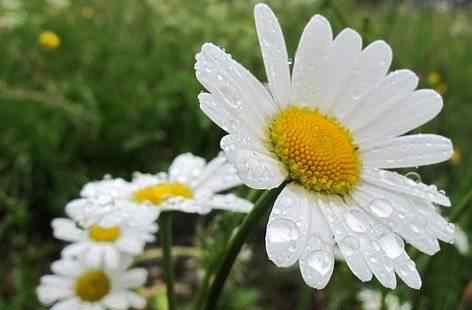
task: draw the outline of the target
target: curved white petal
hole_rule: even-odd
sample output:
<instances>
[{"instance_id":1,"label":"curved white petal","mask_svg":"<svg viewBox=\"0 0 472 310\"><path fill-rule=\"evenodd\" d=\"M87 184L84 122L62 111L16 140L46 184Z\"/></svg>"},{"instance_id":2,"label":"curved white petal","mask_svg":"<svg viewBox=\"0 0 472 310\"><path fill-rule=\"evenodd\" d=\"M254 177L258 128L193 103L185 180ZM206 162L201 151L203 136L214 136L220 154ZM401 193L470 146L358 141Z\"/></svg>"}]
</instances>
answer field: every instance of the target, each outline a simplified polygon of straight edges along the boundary
<instances>
[{"instance_id":1,"label":"curved white petal","mask_svg":"<svg viewBox=\"0 0 472 310\"><path fill-rule=\"evenodd\" d=\"M344 89L338 95L332 110L334 115L344 123L347 115L356 108L362 98L384 78L387 73L392 61L392 51L389 45L383 41L374 41L363 50L355 67L351 72L352 73L348 81L346 81Z\"/></svg>"},{"instance_id":2,"label":"curved white petal","mask_svg":"<svg viewBox=\"0 0 472 310\"><path fill-rule=\"evenodd\" d=\"M427 254L432 255L439 251L439 244L436 239L436 235L429 228L429 215L419 213L417 206L410 201L406 195L385 190L363 183L353 195L358 204L378 221L389 227L408 242L421 251Z\"/></svg>"},{"instance_id":3,"label":"curved white petal","mask_svg":"<svg viewBox=\"0 0 472 310\"><path fill-rule=\"evenodd\" d=\"M268 156L255 151L243 150L238 150L231 154L228 158L233 164L237 170L238 175L243 183L252 188L257 189L271 189L280 185L287 177L287 172L280 162Z\"/></svg>"},{"instance_id":4,"label":"curved white petal","mask_svg":"<svg viewBox=\"0 0 472 310\"><path fill-rule=\"evenodd\" d=\"M115 269L119 267L120 253L117 248L113 247L115 246L109 245L104 251L104 262L106 267L110 269Z\"/></svg>"},{"instance_id":5,"label":"curved white petal","mask_svg":"<svg viewBox=\"0 0 472 310\"><path fill-rule=\"evenodd\" d=\"M54 305L50 310L72 310L70 309L79 310L81 307L81 305L77 298L69 298Z\"/></svg>"},{"instance_id":6,"label":"curved white petal","mask_svg":"<svg viewBox=\"0 0 472 310\"><path fill-rule=\"evenodd\" d=\"M301 37L295 56L294 63L292 80L293 94L295 103L310 104L315 104L319 103L319 95L321 82L324 77L322 73L321 68L324 63L332 43L333 35L331 27L327 19L319 15L315 15L306 26Z\"/></svg>"},{"instance_id":7,"label":"curved white petal","mask_svg":"<svg viewBox=\"0 0 472 310\"><path fill-rule=\"evenodd\" d=\"M254 11L257 33L262 54L270 90L276 102L281 106L291 103L291 88L287 49L281 27L275 15L267 4L257 4Z\"/></svg>"},{"instance_id":8,"label":"curved white petal","mask_svg":"<svg viewBox=\"0 0 472 310\"><path fill-rule=\"evenodd\" d=\"M276 265L280 267L287 267L293 265L298 259L302 253L309 233L311 218L311 210L312 206L305 190L301 186L291 183L284 188L277 198L272 209L267 226L265 240L267 253L270 260Z\"/></svg>"},{"instance_id":9,"label":"curved white petal","mask_svg":"<svg viewBox=\"0 0 472 310\"><path fill-rule=\"evenodd\" d=\"M42 304L49 305L59 300L67 298L73 296L73 292L72 288L65 287L65 288L61 287L57 287L44 285L40 285L36 290L36 294L37 294L39 300Z\"/></svg>"},{"instance_id":10,"label":"curved white petal","mask_svg":"<svg viewBox=\"0 0 472 310\"><path fill-rule=\"evenodd\" d=\"M77 227L76 223L70 219L62 218L57 218L52 221L51 225L53 229L53 233L55 238L66 241L73 242L80 241L83 237L83 231Z\"/></svg>"},{"instance_id":11,"label":"curved white petal","mask_svg":"<svg viewBox=\"0 0 472 310\"><path fill-rule=\"evenodd\" d=\"M138 288L142 286L146 281L148 273L147 273L146 269L142 268L135 268L125 272L120 278L120 284L125 288Z\"/></svg>"},{"instance_id":12,"label":"curved white petal","mask_svg":"<svg viewBox=\"0 0 472 310\"><path fill-rule=\"evenodd\" d=\"M200 108L208 118L212 121L219 127L225 131L229 133L236 133L240 131L233 122L233 118L224 107L219 104L216 97L209 93L202 92L198 95L198 99L200 103Z\"/></svg>"},{"instance_id":13,"label":"curved white petal","mask_svg":"<svg viewBox=\"0 0 472 310\"><path fill-rule=\"evenodd\" d=\"M210 113L210 117L217 117L219 120L217 124L226 128L231 133L250 133L256 137L260 137L264 135L265 125L266 121L277 111L277 107L263 85L253 77L251 73L235 61L227 54L213 44L207 43L202 46L201 52L196 55L197 62L195 66L197 78L200 82L212 95L212 100L208 101L209 96L204 96L202 104L212 107L214 111Z\"/></svg>"},{"instance_id":14,"label":"curved white petal","mask_svg":"<svg viewBox=\"0 0 472 310\"><path fill-rule=\"evenodd\" d=\"M357 143L361 145L370 142L397 136L404 134L424 124L434 118L440 111L443 105L442 97L435 91L427 89L422 89L414 92L401 102L397 103L375 120L354 131L354 135Z\"/></svg>"},{"instance_id":15,"label":"curved white petal","mask_svg":"<svg viewBox=\"0 0 472 310\"><path fill-rule=\"evenodd\" d=\"M112 293L105 297L103 301L104 304L108 307L114 310L124 310L128 309L129 305L128 299L126 295L126 292L118 291L119 292Z\"/></svg>"},{"instance_id":16,"label":"curved white petal","mask_svg":"<svg viewBox=\"0 0 472 310\"><path fill-rule=\"evenodd\" d=\"M233 194L226 194L222 195L218 193L217 195L213 195L208 203L212 209L216 209L227 210L237 212L247 213L252 209L253 205L250 201L241 198Z\"/></svg>"},{"instance_id":17,"label":"curved white petal","mask_svg":"<svg viewBox=\"0 0 472 310\"><path fill-rule=\"evenodd\" d=\"M375 168L401 168L423 166L438 163L449 159L453 153L453 149L451 141L447 138L438 135L428 134L419 134L417 135L410 135L394 138L380 143L368 150L362 150L362 159L364 167Z\"/></svg>"},{"instance_id":18,"label":"curved white petal","mask_svg":"<svg viewBox=\"0 0 472 310\"><path fill-rule=\"evenodd\" d=\"M450 199L442 192L438 190L436 186L432 185L428 186L422 183L418 183L409 178L394 172L378 169L365 168L361 176L362 180L369 184L383 188L387 190L401 193L420 198L447 207L451 205Z\"/></svg>"},{"instance_id":19,"label":"curved white petal","mask_svg":"<svg viewBox=\"0 0 472 310\"><path fill-rule=\"evenodd\" d=\"M205 167L206 163L205 159L194 155L190 153L185 153L176 157L172 163L169 168L169 179L173 181L177 181L186 184L190 184L196 177L200 176Z\"/></svg>"},{"instance_id":20,"label":"curved white petal","mask_svg":"<svg viewBox=\"0 0 472 310\"><path fill-rule=\"evenodd\" d=\"M359 34L350 28L346 28L335 38L328 52L327 57L319 72L321 77L318 84L319 90L318 95L315 102L309 102L324 112L328 112L333 105L336 98L340 90L344 88L344 84L351 79L351 73L359 59L362 47L362 39Z\"/></svg>"},{"instance_id":21,"label":"curved white petal","mask_svg":"<svg viewBox=\"0 0 472 310\"><path fill-rule=\"evenodd\" d=\"M78 262L74 260L69 260L64 259L53 262L51 265L51 270L56 274L68 277L72 277L76 276L81 273L80 267L81 267L79 263Z\"/></svg>"},{"instance_id":22,"label":"curved white petal","mask_svg":"<svg viewBox=\"0 0 472 310\"><path fill-rule=\"evenodd\" d=\"M203 190L210 193L214 193L226 190L242 184L233 165L229 162L222 151L219 155L209 162L200 176L192 185L195 189L199 190Z\"/></svg>"},{"instance_id":23,"label":"curved white petal","mask_svg":"<svg viewBox=\"0 0 472 310\"><path fill-rule=\"evenodd\" d=\"M393 106L399 104L413 92L417 86L419 80L416 74L410 70L396 70L398 71L391 72L376 85L371 85L371 89L363 96L358 99L358 104L354 106L350 113L345 116L343 121L346 126L353 130L357 130L373 120L380 117Z\"/></svg>"},{"instance_id":24,"label":"curved white petal","mask_svg":"<svg viewBox=\"0 0 472 310\"><path fill-rule=\"evenodd\" d=\"M303 249L301 257L299 259L299 265L302 276L305 282L310 286L317 289L322 289L327 285L333 273L335 257L334 254L334 247L335 243L333 234L319 206L320 201L313 193L305 192L309 199L309 210L311 214L309 230L306 239L306 243Z\"/></svg>"}]
</instances>

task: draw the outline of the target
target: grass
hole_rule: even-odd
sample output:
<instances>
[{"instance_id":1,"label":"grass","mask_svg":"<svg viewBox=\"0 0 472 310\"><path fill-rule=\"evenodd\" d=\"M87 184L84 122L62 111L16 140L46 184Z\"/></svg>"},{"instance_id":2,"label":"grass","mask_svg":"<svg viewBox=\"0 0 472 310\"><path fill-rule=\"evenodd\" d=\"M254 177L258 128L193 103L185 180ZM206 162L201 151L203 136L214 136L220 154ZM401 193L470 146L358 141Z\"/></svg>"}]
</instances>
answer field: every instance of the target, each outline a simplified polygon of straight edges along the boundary
<instances>
[{"instance_id":1,"label":"grass","mask_svg":"<svg viewBox=\"0 0 472 310\"><path fill-rule=\"evenodd\" d=\"M208 157L218 153L218 141L222 134L199 110L196 98L201 89L194 76L194 56L204 42L211 41L223 47L261 79L264 75L252 18L253 1L198 0L134 1L118 0L70 1L67 7L58 7L45 0L23 0L15 7L3 0L0 11L0 242L5 255L0 266L0 310L39 309L34 293L40 275L48 271L49 262L58 257L61 244L52 239L49 223L53 217L61 216L66 202L75 197L83 184L106 174L127 177L136 170L153 172L166 167L175 154L188 151ZM426 183L433 183L448 191L456 205L471 188L472 166L468 160L471 153L472 120L472 63L469 58L472 47L472 12L465 10L439 10L432 8L415 8L409 3L386 1L379 5L350 1L274 0L269 2L280 17L287 39L289 53L293 55L302 29L312 14L321 13L328 17L337 31L348 25L362 32L366 44L377 39L386 39L393 47L395 58L393 69L411 68L421 76L421 87L432 87L442 91L445 99L444 109L438 118L419 130L449 136L454 142L457 153L453 162L416 169ZM296 270L279 270L266 261L263 246L263 224L253 242L253 259L240 268L244 277L233 275L233 287L243 287L226 296L228 309L291 309L300 301L300 309L307 309L310 304L324 305L332 309L350 309L357 304L356 293L361 287L378 287L376 283L360 284L343 264L337 264L336 273L326 291L314 293L306 290ZM427 270L423 272L424 289L418 294L402 286L394 293L424 309L456 309L463 301L463 290L472 276L470 257L459 254L453 246L441 244L443 250L433 258ZM37 45L40 33L49 30L55 32L62 41L57 49L47 50ZM472 235L472 215L467 211L457 220L468 234ZM183 233L176 238L187 243L191 236ZM201 237L211 235L202 222ZM421 255L417 261L420 266L427 256ZM434 80L432 72L439 73L440 81Z\"/></svg>"}]
</instances>

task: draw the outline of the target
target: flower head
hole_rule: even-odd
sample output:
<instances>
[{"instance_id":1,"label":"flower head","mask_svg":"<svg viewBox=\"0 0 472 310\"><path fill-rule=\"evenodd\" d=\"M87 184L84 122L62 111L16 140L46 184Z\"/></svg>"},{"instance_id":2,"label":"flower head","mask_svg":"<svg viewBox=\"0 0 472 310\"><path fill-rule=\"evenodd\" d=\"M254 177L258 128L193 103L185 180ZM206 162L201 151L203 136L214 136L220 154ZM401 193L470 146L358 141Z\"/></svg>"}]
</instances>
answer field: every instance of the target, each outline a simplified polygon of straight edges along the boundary
<instances>
[{"instance_id":1,"label":"flower head","mask_svg":"<svg viewBox=\"0 0 472 310\"><path fill-rule=\"evenodd\" d=\"M266 247L269 258L278 266L285 267L298 263L302 275L306 283L315 288L325 288L333 271L335 246L339 248L351 270L361 281L369 281L374 276L386 287L395 288L397 274L409 287L420 288L421 280L414 263L404 250L404 240L429 255L439 251L438 239L452 242L455 229L437 213L435 205L450 206L450 200L443 192L385 169L414 167L437 163L448 159L453 152L450 140L441 136L429 134L404 135L435 117L442 108L442 97L434 90L415 90L419 79L411 70L400 70L388 73L392 58L391 48L383 41L376 41L363 48L361 35L348 27L334 37L330 24L323 16L315 15L305 28L295 55L292 73L281 27L268 5L258 4L255 8L256 27L268 81L268 89L248 71L222 50L211 43L204 44L196 59L196 77L208 91L199 95L200 107L207 116L228 133L220 142L229 161L233 163L243 183L255 189L269 189L277 187L285 181L289 182L276 200L267 225Z\"/></svg>"},{"instance_id":2,"label":"flower head","mask_svg":"<svg viewBox=\"0 0 472 310\"><path fill-rule=\"evenodd\" d=\"M61 42L61 40L59 36L54 32L50 31L45 31L40 34L39 39L39 45L43 48L48 50L52 50L56 49L60 46Z\"/></svg>"},{"instance_id":3,"label":"flower head","mask_svg":"<svg viewBox=\"0 0 472 310\"><path fill-rule=\"evenodd\" d=\"M143 309L145 306L145 299L131 290L143 286L146 280L147 274L145 269L136 268L128 270L132 260L124 258L116 269L99 268L89 265L81 260L64 258L53 263L51 268L54 273L53 275L46 275L41 278L41 282L37 290L37 294L41 303L47 306L55 305L51 308L56 310L65 309L76 310L99 309L126 309L131 308Z\"/></svg>"},{"instance_id":4,"label":"flower head","mask_svg":"<svg viewBox=\"0 0 472 310\"><path fill-rule=\"evenodd\" d=\"M112 269L118 267L123 256L142 254L146 243L154 241L154 234L157 230L156 220L158 216L158 211L151 209L144 209L138 210L125 204L121 205L117 202L110 200L110 207L104 205L96 199L84 199L81 207L74 209L69 207L69 213L74 220L66 218L60 218L53 220L52 225L56 238L73 243L65 247L62 253L64 257L78 257L84 259L89 266L99 267L103 265ZM110 210L102 213L95 210Z\"/></svg>"},{"instance_id":5,"label":"flower head","mask_svg":"<svg viewBox=\"0 0 472 310\"><path fill-rule=\"evenodd\" d=\"M153 174L135 173L131 182L127 182L122 179L114 179L107 177L103 181L92 182L86 185L81 192L82 200L104 197L111 197L115 200L137 208L149 207L160 212L176 210L191 213L205 214L214 209L221 209L239 212L247 212L253 207L249 201L240 198L233 194L221 194L219 193L242 184L233 167L222 154L207 163L203 158L187 153L177 156L170 167L168 172ZM75 203L67 207L70 213L82 209L80 204Z\"/></svg>"}]
</instances>

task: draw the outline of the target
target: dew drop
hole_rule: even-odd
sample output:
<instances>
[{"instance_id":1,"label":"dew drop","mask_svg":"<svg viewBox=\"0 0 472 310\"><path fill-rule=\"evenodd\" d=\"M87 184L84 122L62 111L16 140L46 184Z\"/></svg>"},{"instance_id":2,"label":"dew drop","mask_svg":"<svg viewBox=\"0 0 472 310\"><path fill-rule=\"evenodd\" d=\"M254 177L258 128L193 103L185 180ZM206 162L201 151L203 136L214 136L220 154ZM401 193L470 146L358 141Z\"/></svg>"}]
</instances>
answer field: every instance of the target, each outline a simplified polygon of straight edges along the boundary
<instances>
[{"instance_id":1,"label":"dew drop","mask_svg":"<svg viewBox=\"0 0 472 310\"><path fill-rule=\"evenodd\" d=\"M394 259L400 256L403 252L404 246L404 242L399 237L392 233L388 233L383 236L379 239L379 242L381 247L385 253L389 258Z\"/></svg>"},{"instance_id":2,"label":"dew drop","mask_svg":"<svg viewBox=\"0 0 472 310\"><path fill-rule=\"evenodd\" d=\"M391 204L388 200L382 199L375 199L377 200L373 200L369 206L370 210L377 216L381 218L385 218L389 217L392 213L393 209Z\"/></svg>"},{"instance_id":3,"label":"dew drop","mask_svg":"<svg viewBox=\"0 0 472 310\"><path fill-rule=\"evenodd\" d=\"M416 182L417 183L421 183L422 181L421 175L419 173L415 172L409 172L405 174L406 177Z\"/></svg>"},{"instance_id":4,"label":"dew drop","mask_svg":"<svg viewBox=\"0 0 472 310\"><path fill-rule=\"evenodd\" d=\"M271 243L288 244L299 239L300 231L297 226L295 222L285 219L275 219L269 223L268 228L268 238Z\"/></svg>"},{"instance_id":5,"label":"dew drop","mask_svg":"<svg viewBox=\"0 0 472 310\"><path fill-rule=\"evenodd\" d=\"M330 254L324 251L317 251L310 253L306 259L307 267L308 267L322 276L323 276L327 275L330 270L330 267L332 262L332 258Z\"/></svg>"},{"instance_id":6,"label":"dew drop","mask_svg":"<svg viewBox=\"0 0 472 310\"><path fill-rule=\"evenodd\" d=\"M367 228L366 223L363 222L364 217L360 210L353 210L345 214L345 217L347 225L355 232L357 232L362 233L367 231Z\"/></svg>"},{"instance_id":7,"label":"dew drop","mask_svg":"<svg viewBox=\"0 0 472 310\"><path fill-rule=\"evenodd\" d=\"M348 236L339 242L339 245L342 250L343 254L347 256L351 256L354 252L358 250L360 245L359 246L359 241L355 238L351 236Z\"/></svg>"}]
</instances>

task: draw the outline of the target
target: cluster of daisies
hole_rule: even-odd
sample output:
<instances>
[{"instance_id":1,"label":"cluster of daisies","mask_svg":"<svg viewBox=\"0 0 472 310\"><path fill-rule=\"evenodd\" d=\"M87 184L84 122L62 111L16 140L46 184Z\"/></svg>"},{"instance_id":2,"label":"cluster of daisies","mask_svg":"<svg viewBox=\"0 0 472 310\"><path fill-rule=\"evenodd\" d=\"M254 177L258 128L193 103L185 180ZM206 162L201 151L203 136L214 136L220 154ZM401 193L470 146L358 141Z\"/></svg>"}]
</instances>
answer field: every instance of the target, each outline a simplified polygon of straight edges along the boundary
<instances>
[{"instance_id":1,"label":"cluster of daisies","mask_svg":"<svg viewBox=\"0 0 472 310\"><path fill-rule=\"evenodd\" d=\"M51 266L56 275L43 277L38 293L46 305L61 300L53 309L90 309L142 307L145 301L129 290L144 284L146 272L140 269L127 270L132 257L141 253L146 242L152 241L157 228L155 221L160 212L171 210L204 214L215 208L243 212L251 211L251 203L232 194L215 194L243 183L252 189L269 190L284 186L274 204L267 224L266 237L267 256L279 267L288 267L297 263L304 281L313 288L322 289L327 285L333 272L336 252L340 254L356 277L367 282L374 277L385 287L396 288L397 276L411 288L420 289L421 279L414 262L405 250L405 241L430 256L440 249L438 240L454 242L454 226L441 217L438 206L450 207L451 202L444 192L390 170L428 165L445 161L451 157L453 150L450 139L432 134L406 134L435 117L443 107L442 96L430 89L417 90L418 76L408 69L389 72L392 59L391 47L383 41L375 41L363 48L361 35L348 27L335 36L328 21L323 16L315 15L304 29L291 70L283 33L275 15L266 4L258 4L255 8L256 28L268 80L268 88L223 50L211 43L205 43L196 57L196 78L208 90L198 96L201 109L212 121L228 133L221 141L222 155L206 164L203 159L187 154L177 157L166 174L136 174L131 182L109 178L86 185L79 198L65 208L70 218L53 220L55 237L73 243L64 249L63 258Z\"/></svg>"},{"instance_id":2,"label":"cluster of daisies","mask_svg":"<svg viewBox=\"0 0 472 310\"><path fill-rule=\"evenodd\" d=\"M67 204L65 210L69 218L57 218L52 221L54 237L69 243L62 251L62 258L51 265L54 275L43 276L37 291L40 301L46 305L52 305L52 310L79 310L126 309L130 307L140 309L145 307L145 299L132 290L145 285L147 274L146 270L141 268L129 269L135 257L143 253L146 244L154 241L158 226L156 222L161 212L172 211L205 214L214 209L226 209L237 212L247 212L253 207L250 202L231 194L218 194L241 184L232 165L221 155L207 163L204 159L188 153L177 157L170 167L168 173L149 174L135 173L131 181L107 176L102 180L86 184L80 193L80 197Z\"/></svg>"}]
</instances>

